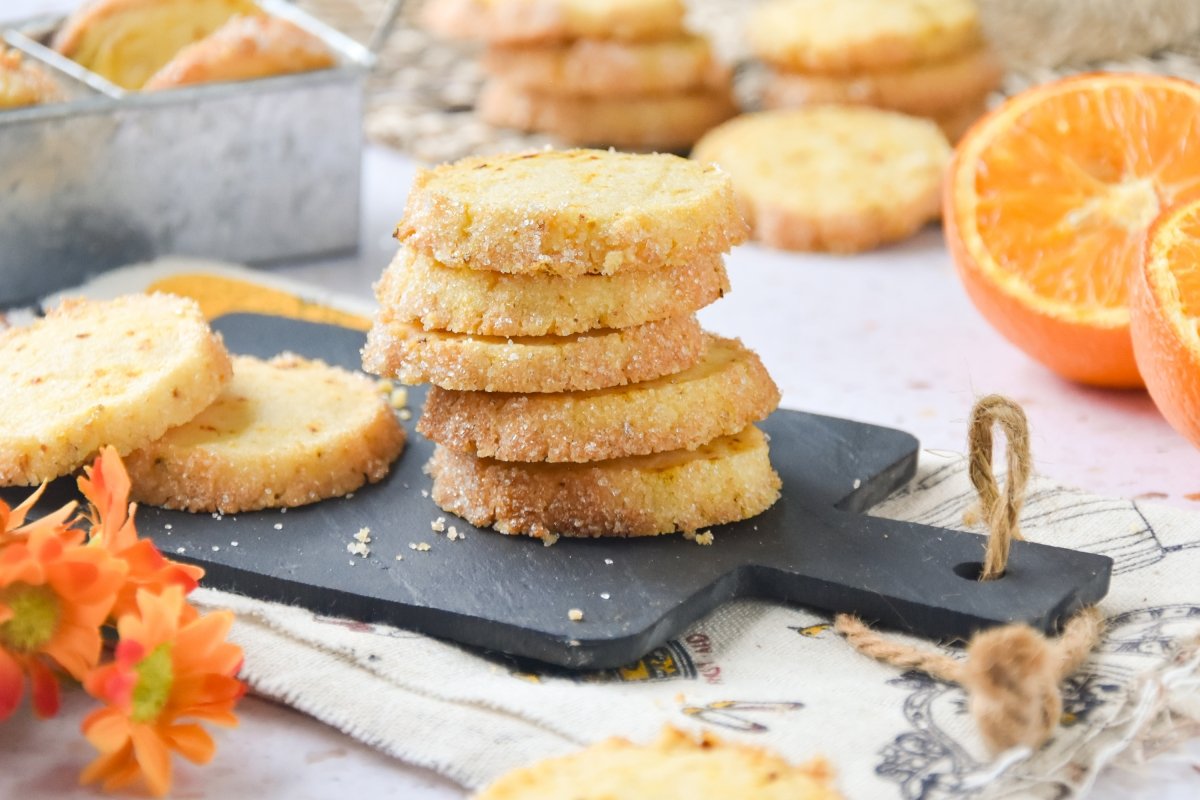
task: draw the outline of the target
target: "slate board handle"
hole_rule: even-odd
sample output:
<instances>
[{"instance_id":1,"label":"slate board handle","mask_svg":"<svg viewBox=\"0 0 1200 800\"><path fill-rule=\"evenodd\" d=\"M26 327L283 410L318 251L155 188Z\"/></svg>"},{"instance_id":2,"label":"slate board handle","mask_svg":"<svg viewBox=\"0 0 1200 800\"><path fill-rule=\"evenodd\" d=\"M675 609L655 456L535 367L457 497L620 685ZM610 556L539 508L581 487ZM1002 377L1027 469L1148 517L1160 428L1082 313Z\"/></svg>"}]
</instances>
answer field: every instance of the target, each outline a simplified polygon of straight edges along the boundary
<instances>
[{"instance_id":1,"label":"slate board handle","mask_svg":"<svg viewBox=\"0 0 1200 800\"><path fill-rule=\"evenodd\" d=\"M984 582L976 580L986 544L986 536L837 511L812 511L803 532L776 565L752 567L753 594L833 612L853 613L870 622L929 638L967 640L976 631L1012 622L1023 622L1046 634L1053 634L1077 609L1097 603L1107 593L1113 564L1110 557L1028 542L1013 542L1007 571L1001 579Z\"/></svg>"}]
</instances>

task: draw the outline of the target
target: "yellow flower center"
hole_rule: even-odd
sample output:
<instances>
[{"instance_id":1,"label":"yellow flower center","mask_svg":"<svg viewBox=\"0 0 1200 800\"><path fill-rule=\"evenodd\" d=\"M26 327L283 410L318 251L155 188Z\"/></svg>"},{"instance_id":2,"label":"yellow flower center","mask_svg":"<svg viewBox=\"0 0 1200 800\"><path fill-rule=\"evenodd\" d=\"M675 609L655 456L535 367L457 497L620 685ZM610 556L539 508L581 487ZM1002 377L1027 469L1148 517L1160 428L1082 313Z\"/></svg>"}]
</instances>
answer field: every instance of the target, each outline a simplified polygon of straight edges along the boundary
<instances>
[{"instance_id":1,"label":"yellow flower center","mask_svg":"<svg viewBox=\"0 0 1200 800\"><path fill-rule=\"evenodd\" d=\"M57 630L60 616L60 604L55 592L44 586L34 586L18 583L0 590L0 602L13 611L13 617L0 625L0 643L9 649L24 653L35 652L52 639Z\"/></svg>"},{"instance_id":2,"label":"yellow flower center","mask_svg":"<svg viewBox=\"0 0 1200 800\"><path fill-rule=\"evenodd\" d=\"M173 667L171 658L170 643L162 643L139 662L136 668L138 679L133 692L131 718L137 722L146 722L157 718L169 699L173 683Z\"/></svg>"}]
</instances>

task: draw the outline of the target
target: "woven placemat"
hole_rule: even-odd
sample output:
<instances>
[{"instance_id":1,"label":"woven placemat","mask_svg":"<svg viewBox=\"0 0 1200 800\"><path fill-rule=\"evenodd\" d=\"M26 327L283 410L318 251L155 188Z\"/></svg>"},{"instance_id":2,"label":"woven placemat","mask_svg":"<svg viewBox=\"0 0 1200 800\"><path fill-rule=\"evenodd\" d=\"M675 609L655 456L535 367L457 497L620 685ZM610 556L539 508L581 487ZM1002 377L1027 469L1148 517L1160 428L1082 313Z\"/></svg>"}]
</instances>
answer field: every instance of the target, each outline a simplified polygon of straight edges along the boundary
<instances>
[{"instance_id":1,"label":"woven placemat","mask_svg":"<svg viewBox=\"0 0 1200 800\"><path fill-rule=\"evenodd\" d=\"M1148 72L1200 79L1200 0L978 0L987 37L1010 69L998 97L1071 73L1100 69ZM434 164L470 154L536 148L554 143L548 137L492 127L477 119L473 105L484 76L478 64L479 47L441 40L418 27L417 15L424 0L408 0L392 33L381 50L378 66L369 82L365 125L368 137ZM743 108L757 108L763 72L747 52L741 30L753 0L688 0L690 26L712 38L720 57L736 65L736 94ZM366 42L385 9L386 0L296 0L301 7L359 41Z\"/></svg>"}]
</instances>

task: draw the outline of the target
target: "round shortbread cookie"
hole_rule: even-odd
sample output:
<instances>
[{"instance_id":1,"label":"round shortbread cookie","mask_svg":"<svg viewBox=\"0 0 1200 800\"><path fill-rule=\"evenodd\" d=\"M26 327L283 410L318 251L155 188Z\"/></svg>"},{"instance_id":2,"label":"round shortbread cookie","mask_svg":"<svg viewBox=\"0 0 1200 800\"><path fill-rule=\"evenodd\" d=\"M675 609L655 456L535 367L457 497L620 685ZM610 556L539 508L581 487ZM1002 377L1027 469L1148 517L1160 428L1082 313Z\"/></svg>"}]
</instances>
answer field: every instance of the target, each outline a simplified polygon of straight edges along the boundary
<instances>
[{"instance_id":1,"label":"round shortbread cookie","mask_svg":"<svg viewBox=\"0 0 1200 800\"><path fill-rule=\"evenodd\" d=\"M611 274L624 270L661 268L724 252L745 240L748 230L738 210L730 180L722 171L667 154L640 155L597 150L569 150L473 157L417 173L396 238L445 265L513 273L558 275Z\"/></svg>"},{"instance_id":2,"label":"round shortbread cookie","mask_svg":"<svg viewBox=\"0 0 1200 800\"><path fill-rule=\"evenodd\" d=\"M149 78L187 46L206 37L237 15L254 15L263 13L253 0L95 0L79 5L57 30L52 46L62 54L123 89L139 90Z\"/></svg>"},{"instance_id":3,"label":"round shortbread cookie","mask_svg":"<svg viewBox=\"0 0 1200 800\"><path fill-rule=\"evenodd\" d=\"M679 35L683 29L684 5L682 0L435 0L425 3L422 13L422 23L436 34L449 38L468 39L498 43L538 43L587 38L627 40L663 39Z\"/></svg>"},{"instance_id":4,"label":"round shortbread cookie","mask_svg":"<svg viewBox=\"0 0 1200 800\"><path fill-rule=\"evenodd\" d=\"M952 150L936 124L928 120L862 106L827 106L791 111L771 111L739 117L704 136L691 155L697 160L714 163L730 174L756 237L768 245L793 250L822 250L851 253L907 237L939 215L941 179Z\"/></svg>"},{"instance_id":5,"label":"round shortbread cookie","mask_svg":"<svg viewBox=\"0 0 1200 800\"><path fill-rule=\"evenodd\" d=\"M630 95L677 92L707 88L728 90L731 79L730 69L716 61L707 38L691 34L672 39L643 42L625 42L608 39L583 39L561 45L490 48L485 54L483 64L487 73L509 85L523 89L565 95L614 97Z\"/></svg>"},{"instance_id":6,"label":"round shortbread cookie","mask_svg":"<svg viewBox=\"0 0 1200 800\"><path fill-rule=\"evenodd\" d=\"M549 134L571 145L612 146L636 149L685 150L708 130L736 115L737 111L729 89L713 89L678 93L609 97L563 95L520 88L493 78L486 83L478 99L477 110L483 120L492 125Z\"/></svg>"},{"instance_id":7,"label":"round shortbread cookie","mask_svg":"<svg viewBox=\"0 0 1200 800\"><path fill-rule=\"evenodd\" d=\"M230 361L220 338L213 333L196 303L171 294L127 295L110 301L68 300L31 326L0 331L0 485L32 485L64 475L85 463L103 446L110 445L123 455L160 437L167 429L191 419L215 399L230 376Z\"/></svg>"},{"instance_id":8,"label":"round shortbread cookie","mask_svg":"<svg viewBox=\"0 0 1200 800\"><path fill-rule=\"evenodd\" d=\"M558 392L600 389L653 379L693 367L703 355L703 333L694 315L684 315L622 329L606 329L565 336L523 337L489 337L426 330L418 326L380 318L370 330L362 355L366 371L409 384L429 383L450 390L494 392Z\"/></svg>"},{"instance_id":9,"label":"round shortbread cookie","mask_svg":"<svg viewBox=\"0 0 1200 800\"><path fill-rule=\"evenodd\" d=\"M215 402L191 421L167 432L163 437L126 457L134 500L152 505L195 512L235 513L270 508L298 506L341 495L383 478L404 447L405 433L393 410L367 376L291 354L284 354L267 361L246 355L233 357L233 378Z\"/></svg>"},{"instance_id":10,"label":"round shortbread cookie","mask_svg":"<svg viewBox=\"0 0 1200 800\"><path fill-rule=\"evenodd\" d=\"M780 393L758 357L736 340L707 335L704 360L690 369L650 381L597 391L528 395L430 390L417 430L436 442L457 451L505 461L587 462L676 450L691 450L718 437L735 433L769 415L778 405Z\"/></svg>"},{"instance_id":11,"label":"round shortbread cookie","mask_svg":"<svg viewBox=\"0 0 1200 800\"><path fill-rule=\"evenodd\" d=\"M432 497L438 506L480 527L491 526L503 534L523 534L552 541L557 535L583 537L627 537L691 531L755 516L770 507L779 497L780 481L770 464L766 438L752 425L736 434L719 438L690 451L678 451L580 464L514 463L483 459L438 445L426 469L433 476Z\"/></svg>"},{"instance_id":12,"label":"round shortbread cookie","mask_svg":"<svg viewBox=\"0 0 1200 800\"><path fill-rule=\"evenodd\" d=\"M917 115L934 116L945 115L988 94L998 86L1004 71L997 58L984 47L947 61L919 65L894 71L867 73L844 77L775 71L768 80L763 94L763 105L768 108L798 108L815 105L838 104L861 104Z\"/></svg>"},{"instance_id":13,"label":"round shortbread cookie","mask_svg":"<svg viewBox=\"0 0 1200 800\"><path fill-rule=\"evenodd\" d=\"M747 24L747 35L752 51L763 60L783 70L824 73L846 73L895 69L923 63L945 60L977 47L983 40L975 0L774 0L754 9Z\"/></svg>"},{"instance_id":14,"label":"round shortbread cookie","mask_svg":"<svg viewBox=\"0 0 1200 800\"><path fill-rule=\"evenodd\" d=\"M820 757L796 766L768 750L721 740L706 732L695 738L668 726L654 743L640 746L622 738L611 738L566 756L547 759L506 773L484 788L473 800L643 800L648 797L657 800L842 800L833 785L832 770Z\"/></svg>"},{"instance_id":15,"label":"round shortbread cookie","mask_svg":"<svg viewBox=\"0 0 1200 800\"><path fill-rule=\"evenodd\" d=\"M564 336L596 329L627 327L694 312L723 296L730 288L721 255L706 255L689 262L652 271L623 272L613 276L589 275L566 277L503 274L498 272L445 267L408 248L402 248L375 287L378 300L390 319L418 324L425 329L496 336Z\"/></svg>"},{"instance_id":16,"label":"round shortbread cookie","mask_svg":"<svg viewBox=\"0 0 1200 800\"><path fill-rule=\"evenodd\" d=\"M250 79L329 68L336 64L334 54L320 38L289 21L273 16L260 14L234 17L211 34L179 51L169 62L151 76L141 88L145 91L162 90L197 84Z\"/></svg>"},{"instance_id":17,"label":"round shortbread cookie","mask_svg":"<svg viewBox=\"0 0 1200 800\"><path fill-rule=\"evenodd\" d=\"M65 96L57 81L38 63L25 59L20 51L9 49L0 41L0 110L64 101Z\"/></svg>"}]
</instances>

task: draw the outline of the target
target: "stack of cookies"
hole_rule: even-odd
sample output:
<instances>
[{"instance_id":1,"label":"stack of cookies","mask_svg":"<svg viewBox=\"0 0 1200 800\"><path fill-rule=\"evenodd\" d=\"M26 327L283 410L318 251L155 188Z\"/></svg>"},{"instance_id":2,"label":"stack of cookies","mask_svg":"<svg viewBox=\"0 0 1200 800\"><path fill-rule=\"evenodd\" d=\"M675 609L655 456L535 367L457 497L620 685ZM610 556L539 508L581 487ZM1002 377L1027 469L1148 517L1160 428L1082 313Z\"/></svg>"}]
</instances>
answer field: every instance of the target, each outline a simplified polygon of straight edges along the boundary
<instances>
[{"instance_id":1,"label":"stack of cookies","mask_svg":"<svg viewBox=\"0 0 1200 800\"><path fill-rule=\"evenodd\" d=\"M734 115L730 72L716 61L708 39L684 30L682 0L439 0L426 5L426 25L443 36L480 40L489 44L483 64L490 77L478 101L479 115L489 124L548 134L570 144L669 150L686 149L707 130Z\"/></svg>"},{"instance_id":2,"label":"stack of cookies","mask_svg":"<svg viewBox=\"0 0 1200 800\"><path fill-rule=\"evenodd\" d=\"M772 0L754 10L746 30L754 53L769 65L771 72L764 90L763 103L767 108L790 108L830 104L868 105L932 119L953 142L986 110L987 95L998 86L1003 73L998 60L985 45L974 0Z\"/></svg>"},{"instance_id":3,"label":"stack of cookies","mask_svg":"<svg viewBox=\"0 0 1200 800\"><path fill-rule=\"evenodd\" d=\"M753 424L775 409L780 394L757 357L737 341L705 334L693 314L729 290L721 254L747 236L729 181L719 170L669 155L635 155L606 151L578 150L471 158L420 173L396 235L403 245L375 289L381 306L363 352L366 371L408 383L433 383L417 430L438 443L429 465L436 504L478 526L555 541L558 536L639 536L698 529L759 514L777 500L780 483L770 465L765 437Z\"/></svg>"}]
</instances>

